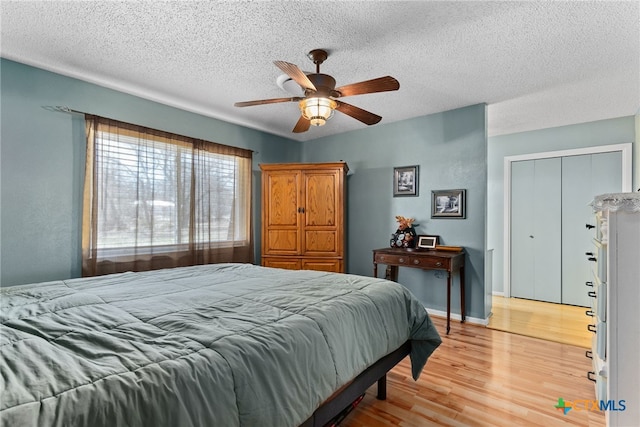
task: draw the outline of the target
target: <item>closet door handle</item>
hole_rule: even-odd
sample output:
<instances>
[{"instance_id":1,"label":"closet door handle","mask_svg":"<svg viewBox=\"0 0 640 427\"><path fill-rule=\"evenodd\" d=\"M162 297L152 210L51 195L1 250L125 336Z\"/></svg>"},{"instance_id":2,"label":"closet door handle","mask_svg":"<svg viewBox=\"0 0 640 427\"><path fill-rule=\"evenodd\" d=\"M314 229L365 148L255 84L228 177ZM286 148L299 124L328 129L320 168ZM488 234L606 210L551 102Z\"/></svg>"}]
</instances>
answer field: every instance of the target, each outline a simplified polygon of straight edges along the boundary
<instances>
[{"instance_id":1,"label":"closet door handle","mask_svg":"<svg viewBox=\"0 0 640 427\"><path fill-rule=\"evenodd\" d=\"M297 210L298 213L304 213L305 211L306 210L302 207L299 207Z\"/></svg>"}]
</instances>

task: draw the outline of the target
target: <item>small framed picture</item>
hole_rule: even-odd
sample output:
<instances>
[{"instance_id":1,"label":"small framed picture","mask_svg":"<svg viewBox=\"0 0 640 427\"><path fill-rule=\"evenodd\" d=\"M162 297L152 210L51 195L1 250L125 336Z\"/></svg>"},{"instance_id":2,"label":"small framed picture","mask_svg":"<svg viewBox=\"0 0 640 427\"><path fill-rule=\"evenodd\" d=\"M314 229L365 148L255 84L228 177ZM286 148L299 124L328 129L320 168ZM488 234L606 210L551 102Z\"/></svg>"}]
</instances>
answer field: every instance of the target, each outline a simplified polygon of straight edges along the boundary
<instances>
[{"instance_id":1,"label":"small framed picture","mask_svg":"<svg viewBox=\"0 0 640 427\"><path fill-rule=\"evenodd\" d=\"M419 166L414 166L394 167L393 184L393 197L402 196L418 196L418 184L419 180L418 173Z\"/></svg>"},{"instance_id":2,"label":"small framed picture","mask_svg":"<svg viewBox=\"0 0 640 427\"><path fill-rule=\"evenodd\" d=\"M466 190L462 189L456 189L454 190L442 190L432 191L432 218L466 218Z\"/></svg>"},{"instance_id":3,"label":"small framed picture","mask_svg":"<svg viewBox=\"0 0 640 427\"><path fill-rule=\"evenodd\" d=\"M438 236L423 235L419 235L417 239L416 248L421 249L435 249L437 245L439 240Z\"/></svg>"}]
</instances>

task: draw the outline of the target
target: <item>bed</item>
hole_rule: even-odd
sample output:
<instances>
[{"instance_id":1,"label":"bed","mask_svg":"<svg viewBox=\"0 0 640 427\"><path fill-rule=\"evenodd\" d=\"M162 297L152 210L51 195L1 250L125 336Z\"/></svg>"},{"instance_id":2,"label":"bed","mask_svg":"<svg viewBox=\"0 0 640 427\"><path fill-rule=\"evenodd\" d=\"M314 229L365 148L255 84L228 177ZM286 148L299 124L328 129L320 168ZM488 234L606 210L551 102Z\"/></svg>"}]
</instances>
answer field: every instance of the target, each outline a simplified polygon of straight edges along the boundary
<instances>
[{"instance_id":1,"label":"bed","mask_svg":"<svg viewBox=\"0 0 640 427\"><path fill-rule=\"evenodd\" d=\"M353 275L312 271L291 271L245 264L217 264L136 273L132 272L3 288L1 292L0 369L0 422L7 426L271 426L275 427L323 425L353 397L380 378L379 393L384 394L384 373L409 353L414 379L419 376L429 356L442 341L424 308L403 286L386 280Z\"/></svg>"}]
</instances>

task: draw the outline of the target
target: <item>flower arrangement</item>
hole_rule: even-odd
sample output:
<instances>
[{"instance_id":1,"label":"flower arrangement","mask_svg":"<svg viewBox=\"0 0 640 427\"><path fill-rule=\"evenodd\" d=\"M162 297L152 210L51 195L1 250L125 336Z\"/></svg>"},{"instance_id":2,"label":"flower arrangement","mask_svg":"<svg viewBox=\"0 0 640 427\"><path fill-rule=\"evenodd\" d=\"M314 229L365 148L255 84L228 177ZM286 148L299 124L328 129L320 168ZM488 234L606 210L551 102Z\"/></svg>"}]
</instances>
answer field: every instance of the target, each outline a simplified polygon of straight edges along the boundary
<instances>
[{"instance_id":1,"label":"flower arrangement","mask_svg":"<svg viewBox=\"0 0 640 427\"><path fill-rule=\"evenodd\" d=\"M398 215L394 217L398 223L399 224L398 229L402 231L408 228L412 228L412 225L415 220L415 218L408 218L401 216Z\"/></svg>"}]
</instances>

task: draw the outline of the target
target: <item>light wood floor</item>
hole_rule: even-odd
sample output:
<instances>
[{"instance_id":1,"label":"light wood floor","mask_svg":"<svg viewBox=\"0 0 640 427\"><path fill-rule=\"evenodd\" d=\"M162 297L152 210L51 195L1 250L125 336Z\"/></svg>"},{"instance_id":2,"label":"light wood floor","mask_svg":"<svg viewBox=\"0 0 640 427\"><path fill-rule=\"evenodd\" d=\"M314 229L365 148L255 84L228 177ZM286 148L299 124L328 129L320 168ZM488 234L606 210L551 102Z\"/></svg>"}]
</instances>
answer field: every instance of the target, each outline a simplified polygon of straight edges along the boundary
<instances>
[{"instance_id":1,"label":"light wood floor","mask_svg":"<svg viewBox=\"0 0 640 427\"><path fill-rule=\"evenodd\" d=\"M555 407L560 396L566 401L595 399L594 385L585 376L591 366L582 348L494 330L482 326L452 322L450 335L444 335L446 320L432 316L444 342L430 358L417 383L411 378L409 358L405 359L388 374L387 401L380 401L375 398L376 385L368 390L364 399L350 415L341 423L340 427L376 427L397 426L412 427L435 426L546 426L604 426L604 415L600 412L573 409L566 415Z\"/></svg>"},{"instance_id":2,"label":"light wood floor","mask_svg":"<svg viewBox=\"0 0 640 427\"><path fill-rule=\"evenodd\" d=\"M493 296L492 303L492 315L489 319L488 327L490 328L543 339L587 348L591 347L591 341L593 334L587 330L587 326L590 322L590 318L585 313L587 308L536 301L518 298L506 298L498 296Z\"/></svg>"}]
</instances>

